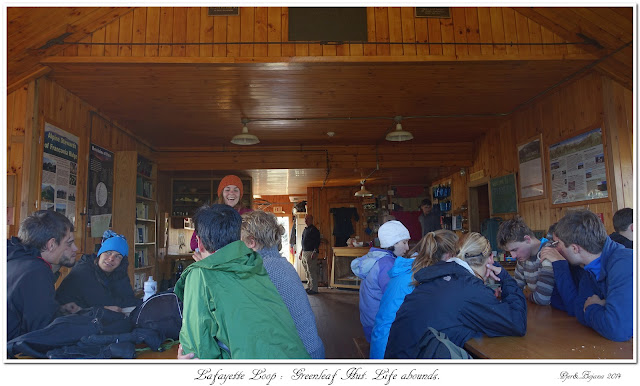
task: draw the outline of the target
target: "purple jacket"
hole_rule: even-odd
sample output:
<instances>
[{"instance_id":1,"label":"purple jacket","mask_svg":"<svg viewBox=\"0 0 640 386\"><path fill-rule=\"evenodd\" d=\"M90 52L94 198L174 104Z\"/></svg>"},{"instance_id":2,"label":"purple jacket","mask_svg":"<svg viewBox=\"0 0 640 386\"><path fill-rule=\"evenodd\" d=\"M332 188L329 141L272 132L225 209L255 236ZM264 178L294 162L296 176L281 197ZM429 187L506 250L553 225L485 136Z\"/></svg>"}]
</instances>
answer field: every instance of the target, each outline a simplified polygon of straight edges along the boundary
<instances>
[{"instance_id":1,"label":"purple jacket","mask_svg":"<svg viewBox=\"0 0 640 386\"><path fill-rule=\"evenodd\" d=\"M353 272L363 280L360 286L359 294L360 298L359 309L360 307L360 318L367 341L370 341L372 332L382 296L390 280L389 272L393 266L395 261L395 257L391 251L385 249L371 248L369 252L365 255L352 261L351 266Z\"/></svg>"}]
</instances>

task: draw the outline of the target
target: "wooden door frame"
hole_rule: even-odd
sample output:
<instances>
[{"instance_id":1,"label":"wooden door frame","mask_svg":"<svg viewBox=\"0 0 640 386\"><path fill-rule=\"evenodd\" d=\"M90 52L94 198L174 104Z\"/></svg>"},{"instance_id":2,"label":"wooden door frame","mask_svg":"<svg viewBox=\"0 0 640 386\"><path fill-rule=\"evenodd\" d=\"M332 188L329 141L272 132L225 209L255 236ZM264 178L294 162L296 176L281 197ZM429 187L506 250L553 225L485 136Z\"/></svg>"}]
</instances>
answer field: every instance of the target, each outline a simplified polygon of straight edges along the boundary
<instances>
[{"instance_id":1,"label":"wooden door frame","mask_svg":"<svg viewBox=\"0 0 640 386\"><path fill-rule=\"evenodd\" d=\"M474 231L480 233L481 227L479 216L479 210L477 188L484 185L489 185L489 176L477 180L469 182L467 185L468 193L468 207L469 231Z\"/></svg>"}]
</instances>

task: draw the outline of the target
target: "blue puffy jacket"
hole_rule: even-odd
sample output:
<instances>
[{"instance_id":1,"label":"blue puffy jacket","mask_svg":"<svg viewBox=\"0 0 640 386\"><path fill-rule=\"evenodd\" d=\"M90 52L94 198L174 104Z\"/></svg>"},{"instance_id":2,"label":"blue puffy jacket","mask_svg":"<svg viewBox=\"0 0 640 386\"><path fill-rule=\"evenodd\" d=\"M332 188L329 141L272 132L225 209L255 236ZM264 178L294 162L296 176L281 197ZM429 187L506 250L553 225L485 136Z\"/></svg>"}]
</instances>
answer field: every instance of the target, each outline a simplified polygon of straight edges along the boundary
<instances>
[{"instance_id":1,"label":"blue puffy jacket","mask_svg":"<svg viewBox=\"0 0 640 386\"><path fill-rule=\"evenodd\" d=\"M633 250L626 248L607 237L605 244L599 258L601 267L597 276L586 267L577 286L572 278L567 260L554 261L553 266L558 291L569 315L575 315L580 323L590 327L606 338L615 341L627 341L633 336ZM595 294L606 301L606 305L592 304L584 312L583 308L586 299Z\"/></svg>"},{"instance_id":2,"label":"blue puffy jacket","mask_svg":"<svg viewBox=\"0 0 640 386\"><path fill-rule=\"evenodd\" d=\"M370 342L371 338L371 334L382 296L390 280L388 272L393 266L395 260L395 256L390 250L375 248L371 248L369 252L365 255L352 261L351 266L352 272L363 280L360 286L359 293L359 301L360 318L366 340Z\"/></svg>"},{"instance_id":3,"label":"blue puffy jacket","mask_svg":"<svg viewBox=\"0 0 640 386\"><path fill-rule=\"evenodd\" d=\"M416 358L418 354L418 343L429 327L446 334L453 343L461 347L470 339L485 334L490 337L503 336L522 336L526 333L527 315L527 307L525 297L514 279L503 268L498 276L502 286L502 300L497 299L493 291L471 272L469 266L459 259L451 259L447 262L440 262L420 270L413 276L420 283L412 293L406 296L390 329L385 358Z\"/></svg>"},{"instance_id":4,"label":"blue puffy jacket","mask_svg":"<svg viewBox=\"0 0 640 386\"><path fill-rule=\"evenodd\" d=\"M410 284L412 280L412 266L415 258L411 258L397 257L393 266L389 272L391 279L382 297L371 336L370 355L370 359L383 359L389 334L389 330L396 316L396 313L402 304L406 296L413 291L414 287Z\"/></svg>"}]
</instances>

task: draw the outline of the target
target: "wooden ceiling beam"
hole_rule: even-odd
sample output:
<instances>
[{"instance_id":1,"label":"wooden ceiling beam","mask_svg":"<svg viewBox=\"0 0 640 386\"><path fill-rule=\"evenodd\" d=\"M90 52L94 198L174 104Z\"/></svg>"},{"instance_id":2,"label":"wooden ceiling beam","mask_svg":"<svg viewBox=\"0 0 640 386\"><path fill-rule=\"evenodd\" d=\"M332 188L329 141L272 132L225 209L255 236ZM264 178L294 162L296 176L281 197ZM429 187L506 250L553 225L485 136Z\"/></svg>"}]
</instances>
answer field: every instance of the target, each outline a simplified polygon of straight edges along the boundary
<instances>
[{"instance_id":1,"label":"wooden ceiling beam","mask_svg":"<svg viewBox=\"0 0 640 386\"><path fill-rule=\"evenodd\" d=\"M324 169L328 166L332 169L352 168L356 169L395 168L456 167L470 167L473 162L473 144L469 142L462 143L442 143L427 145L395 145L380 147L377 154L373 146L340 146L325 148L307 148L301 149L277 147L262 148L253 150L234 146L222 151L186 151L182 152L170 151L158 151L154 153L160 171L193 170L273 169Z\"/></svg>"}]
</instances>

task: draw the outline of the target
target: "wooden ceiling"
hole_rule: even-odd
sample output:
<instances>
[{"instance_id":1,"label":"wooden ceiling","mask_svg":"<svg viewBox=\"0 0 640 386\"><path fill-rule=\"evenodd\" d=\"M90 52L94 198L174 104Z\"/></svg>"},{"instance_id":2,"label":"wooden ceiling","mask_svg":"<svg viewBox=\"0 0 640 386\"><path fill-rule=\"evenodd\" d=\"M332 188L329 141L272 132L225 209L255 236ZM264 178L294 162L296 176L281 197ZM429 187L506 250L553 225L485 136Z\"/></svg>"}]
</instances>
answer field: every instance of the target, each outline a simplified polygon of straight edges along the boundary
<instances>
[{"instance_id":1,"label":"wooden ceiling","mask_svg":"<svg viewBox=\"0 0 640 386\"><path fill-rule=\"evenodd\" d=\"M98 63L72 64L55 61L66 59L54 57L46 62L53 70L49 77L126 127L131 128L157 150L201 148L227 144L233 136L241 132L241 118L249 118L249 131L260 138L261 146L278 146L345 145L352 144L371 145L384 142L385 134L393 129L395 116L433 118L407 118L402 121L403 128L414 135L413 143L475 141L496 122L500 114L508 113L534 96L587 65L588 61L485 62L402 64L234 64L104 64ZM326 134L331 131L335 133L332 138Z\"/></svg>"},{"instance_id":2,"label":"wooden ceiling","mask_svg":"<svg viewBox=\"0 0 640 386\"><path fill-rule=\"evenodd\" d=\"M385 135L394 128L392 117L403 116L402 127L415 135L412 144L475 142L504 115L592 63L593 60L569 60L499 61L328 63L294 60L278 63L228 63L209 61L204 58L159 58L152 64L124 58L93 57L84 61L76 57L54 56L66 48L62 45L42 46L65 33L72 34L65 41L80 41L99 28L129 12L132 8L83 7L73 8L7 8L7 81L9 91L29 79L47 73L50 78L137 135L155 150L202 149L229 144L231 137L241 131L241 118L249 119L248 130L260 138L261 146L295 146L370 145L383 144ZM633 39L633 8L547 8L529 7L513 9L568 41L582 41L584 36L598 41L600 47L588 48L595 58L605 58L594 67L629 88L633 87L633 45L622 48ZM268 190L275 180L287 185L287 193L300 193L303 186L322 186L326 172L321 169L296 169L293 164L290 170L247 169L243 171L261 183L253 188L257 194L283 194ZM382 182L405 183L430 181L451 173L454 167L423 168L416 179L416 170L388 170L373 174ZM341 170L333 170L329 186L352 185L369 172L346 167Z\"/></svg>"}]
</instances>

